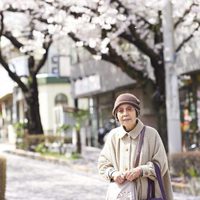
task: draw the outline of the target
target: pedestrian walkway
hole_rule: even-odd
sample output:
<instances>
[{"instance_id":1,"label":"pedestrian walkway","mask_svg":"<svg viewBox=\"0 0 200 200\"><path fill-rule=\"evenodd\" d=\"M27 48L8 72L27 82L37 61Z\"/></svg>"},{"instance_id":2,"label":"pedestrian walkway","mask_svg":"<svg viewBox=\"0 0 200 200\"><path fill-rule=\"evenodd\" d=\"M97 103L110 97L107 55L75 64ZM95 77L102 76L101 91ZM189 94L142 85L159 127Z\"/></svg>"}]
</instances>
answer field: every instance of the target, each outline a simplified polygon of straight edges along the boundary
<instances>
[{"instance_id":1,"label":"pedestrian walkway","mask_svg":"<svg viewBox=\"0 0 200 200\"><path fill-rule=\"evenodd\" d=\"M6 151L10 150L14 151L16 148L14 144L11 144L6 142L4 143L0 141L0 153L4 151Z\"/></svg>"},{"instance_id":2,"label":"pedestrian walkway","mask_svg":"<svg viewBox=\"0 0 200 200\"><path fill-rule=\"evenodd\" d=\"M93 147L87 147L83 148L82 153L82 155L80 159L71 160L71 159L68 160L54 159L50 157L44 157L37 153L29 152L28 152L21 150L16 149L14 145L8 144L4 144L0 143L0 152L3 151L9 152L10 153L32 158L35 159L51 162L69 166L69 167L78 171L84 172L92 174L92 176L96 176L99 180L100 179L97 168L97 160L101 149ZM183 193L179 193L175 192L175 200L200 200L200 197L197 197L189 195ZM67 148L71 148L70 146Z\"/></svg>"},{"instance_id":3,"label":"pedestrian walkway","mask_svg":"<svg viewBox=\"0 0 200 200\"><path fill-rule=\"evenodd\" d=\"M82 150L82 154L80 158L78 159L59 159L49 156L43 156L38 153L25 151L20 149L16 149L16 148L14 144L4 143L0 143L0 152L1 152L5 151L10 153L28 157L35 159L51 162L70 166L75 169L96 174L98 175L97 166L97 159L100 152L100 150L99 148L91 147L84 147ZM67 148L67 152L72 152L74 148L72 145L68 145Z\"/></svg>"},{"instance_id":4,"label":"pedestrian walkway","mask_svg":"<svg viewBox=\"0 0 200 200\"><path fill-rule=\"evenodd\" d=\"M68 166L49 162L45 162L40 160L32 159L28 157L20 156L4 152L3 154L7 157L7 171L6 194L6 200L105 200L106 189L107 187L106 182L98 178L92 174L89 174L85 172L76 170Z\"/></svg>"}]
</instances>

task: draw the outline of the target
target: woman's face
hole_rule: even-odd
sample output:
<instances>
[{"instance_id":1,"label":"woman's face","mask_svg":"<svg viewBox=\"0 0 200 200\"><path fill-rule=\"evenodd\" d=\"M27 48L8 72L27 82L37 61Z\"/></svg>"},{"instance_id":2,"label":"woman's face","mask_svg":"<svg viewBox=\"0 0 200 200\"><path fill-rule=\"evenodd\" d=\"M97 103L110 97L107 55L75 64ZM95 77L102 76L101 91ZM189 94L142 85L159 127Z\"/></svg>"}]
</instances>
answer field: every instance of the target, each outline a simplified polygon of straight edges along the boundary
<instances>
[{"instance_id":1,"label":"woman's face","mask_svg":"<svg viewBox=\"0 0 200 200\"><path fill-rule=\"evenodd\" d=\"M124 127L126 131L130 131L135 127L136 123L136 111L134 107L132 105L128 104L123 104L119 106L117 110L117 117L119 121L119 122L123 127L124 125Z\"/></svg>"}]
</instances>

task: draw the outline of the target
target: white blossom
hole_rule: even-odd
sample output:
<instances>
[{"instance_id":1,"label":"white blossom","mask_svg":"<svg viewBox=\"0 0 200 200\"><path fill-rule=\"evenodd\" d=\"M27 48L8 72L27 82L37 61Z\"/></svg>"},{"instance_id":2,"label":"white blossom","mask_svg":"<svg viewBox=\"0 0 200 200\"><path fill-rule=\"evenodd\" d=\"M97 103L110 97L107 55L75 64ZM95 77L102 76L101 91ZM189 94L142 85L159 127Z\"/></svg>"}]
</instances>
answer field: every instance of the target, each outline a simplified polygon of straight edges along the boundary
<instances>
[{"instance_id":1,"label":"white blossom","mask_svg":"<svg viewBox=\"0 0 200 200\"><path fill-rule=\"evenodd\" d=\"M151 48L157 53L162 48L162 44L155 44L154 38L155 34L154 29L158 27L159 18L158 13L162 8L164 0L160 1L154 0L121 0L120 2L123 6L120 8L118 2L107 0L28 0L0 0L0 9L4 11L9 8L9 4L14 8L24 9L26 11L19 13L15 13L5 12L4 20L5 24L5 29L12 32L13 35L19 37L20 41L24 41L30 31L30 22L34 24L33 39L34 43L29 43L25 42L25 44L21 51L35 51L36 46L42 52L44 51L39 47L39 43L43 41L44 37L44 33L48 30L49 34L54 35L54 39L60 35L66 35L71 32L75 34L81 41L75 44L78 46L88 45L90 48L94 48L99 54L97 57L109 52L108 44L112 45L113 48L129 62L133 64L133 60L140 61L140 52L130 44L129 46L124 40L122 45L122 39L121 38L122 34L131 35L130 31L130 27L134 28L139 37ZM173 18L175 23L181 18L187 9L194 3L189 14L184 17L174 31L175 35L176 47L190 34L194 32L194 37L200 37L200 31L193 32L199 25L199 23L195 22L200 20L200 0L172 0L173 6ZM29 17L29 7L34 11L34 19ZM46 19L49 24L39 21L40 18ZM106 32L107 31L106 35L102 37L102 30ZM70 12L76 13L78 17L74 17ZM189 47L185 47L185 52L189 52ZM34 47L31 49L31 44ZM69 5L69 11L67 8ZM160 30L162 34L162 28Z\"/></svg>"},{"instance_id":2,"label":"white blossom","mask_svg":"<svg viewBox=\"0 0 200 200\"><path fill-rule=\"evenodd\" d=\"M97 44L96 40L92 38L90 38L89 41L89 45L91 48L95 48Z\"/></svg>"}]
</instances>

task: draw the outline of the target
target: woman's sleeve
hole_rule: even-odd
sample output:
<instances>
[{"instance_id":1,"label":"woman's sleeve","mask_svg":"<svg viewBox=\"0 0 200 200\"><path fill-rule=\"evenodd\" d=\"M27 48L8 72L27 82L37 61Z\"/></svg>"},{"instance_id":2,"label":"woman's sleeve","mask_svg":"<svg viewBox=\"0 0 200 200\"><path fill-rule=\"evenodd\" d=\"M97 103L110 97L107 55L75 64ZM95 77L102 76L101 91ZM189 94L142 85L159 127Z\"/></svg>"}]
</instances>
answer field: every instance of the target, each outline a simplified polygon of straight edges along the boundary
<instances>
[{"instance_id":1,"label":"woman's sleeve","mask_svg":"<svg viewBox=\"0 0 200 200\"><path fill-rule=\"evenodd\" d=\"M142 173L143 177L147 177L153 179L155 179L156 176L154 167L153 162L157 163L159 165L161 172L162 176L164 176L168 169L168 162L166 152L162 141L159 135L156 130L156 132L155 137L151 138L150 145L149 145L151 149L150 151L151 153L151 157L147 163L143 165L140 165L140 166L142 169Z\"/></svg>"},{"instance_id":2,"label":"woman's sleeve","mask_svg":"<svg viewBox=\"0 0 200 200\"><path fill-rule=\"evenodd\" d=\"M116 171L113 166L112 159L112 152L115 152L112 149L113 145L112 144L111 136L109 134L106 140L105 144L101 152L100 153L98 160L98 166L99 174L104 178L108 180L111 180L112 178L112 174Z\"/></svg>"}]
</instances>

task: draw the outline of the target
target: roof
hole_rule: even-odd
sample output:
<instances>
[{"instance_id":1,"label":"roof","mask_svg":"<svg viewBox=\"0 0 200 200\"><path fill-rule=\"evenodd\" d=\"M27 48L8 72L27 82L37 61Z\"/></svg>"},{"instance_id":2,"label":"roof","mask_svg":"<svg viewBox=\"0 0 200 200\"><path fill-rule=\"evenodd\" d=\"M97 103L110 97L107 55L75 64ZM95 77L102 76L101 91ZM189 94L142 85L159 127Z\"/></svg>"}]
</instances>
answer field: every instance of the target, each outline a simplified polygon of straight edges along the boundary
<instances>
[{"instance_id":1,"label":"roof","mask_svg":"<svg viewBox=\"0 0 200 200\"><path fill-rule=\"evenodd\" d=\"M13 94L12 93L8 93L5 95L0 97L0 104L4 101L12 98Z\"/></svg>"}]
</instances>

